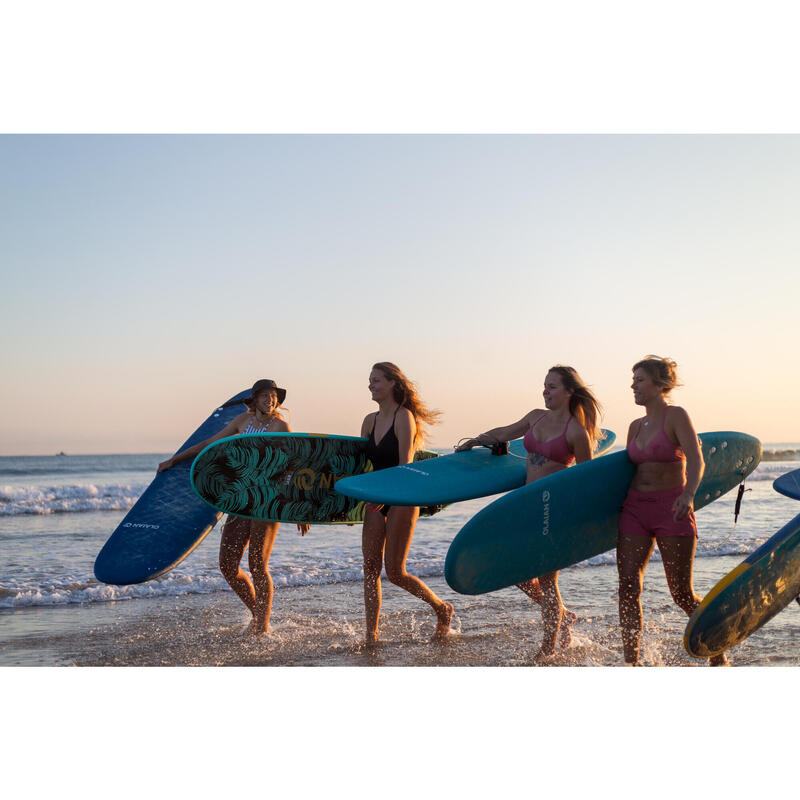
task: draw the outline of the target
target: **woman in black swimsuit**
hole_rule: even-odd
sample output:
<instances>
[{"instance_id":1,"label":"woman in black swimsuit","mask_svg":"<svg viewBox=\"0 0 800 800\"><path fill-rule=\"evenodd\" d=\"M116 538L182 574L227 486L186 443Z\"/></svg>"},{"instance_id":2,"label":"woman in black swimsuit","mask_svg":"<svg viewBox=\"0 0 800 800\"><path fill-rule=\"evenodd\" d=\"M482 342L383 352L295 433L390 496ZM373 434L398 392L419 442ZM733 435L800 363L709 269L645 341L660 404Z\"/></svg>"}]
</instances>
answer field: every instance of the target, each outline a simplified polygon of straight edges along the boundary
<instances>
[{"instance_id":1,"label":"woman in black swimsuit","mask_svg":"<svg viewBox=\"0 0 800 800\"><path fill-rule=\"evenodd\" d=\"M362 548L364 560L364 588L367 644L378 641L379 618L381 605L381 573L384 563L388 580L429 604L438 615L434 637L445 637L449 632L454 606L442 600L422 581L406 571L405 564L419 513L419 507L367 505L362 534ZM367 454L375 470L412 462L417 444L421 444L423 435L417 423L435 424L438 413L425 408L411 383L397 366L389 362L381 362L374 365L369 377L369 387L373 400L378 403L379 411L367 415L362 423L361 436L368 439Z\"/></svg>"}]
</instances>

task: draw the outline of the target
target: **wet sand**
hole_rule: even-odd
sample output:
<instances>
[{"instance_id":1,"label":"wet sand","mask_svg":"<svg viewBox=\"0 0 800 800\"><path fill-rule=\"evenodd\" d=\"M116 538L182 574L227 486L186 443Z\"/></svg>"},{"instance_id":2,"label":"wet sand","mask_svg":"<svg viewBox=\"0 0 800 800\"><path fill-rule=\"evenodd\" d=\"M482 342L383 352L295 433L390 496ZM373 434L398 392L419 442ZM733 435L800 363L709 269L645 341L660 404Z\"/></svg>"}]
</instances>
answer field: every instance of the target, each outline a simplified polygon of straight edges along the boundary
<instances>
[{"instance_id":1,"label":"wet sand","mask_svg":"<svg viewBox=\"0 0 800 800\"><path fill-rule=\"evenodd\" d=\"M579 615L570 647L543 661L534 660L542 635L540 608L515 588L470 598L452 592L441 577L425 578L433 590L456 606L452 635L441 641L431 640L436 618L428 606L384 580L380 644L365 647L362 586L355 582L276 589L270 635L254 637L246 633L249 615L232 592L107 603L22 609L2 614L4 631L0 647L0 665L159 666L619 666L623 664L617 616L615 566L594 567L574 567L561 572L560 585L566 605ZM687 618L670 599L660 562L653 561L647 571L643 600L645 623L641 661L647 666L706 666L686 653L681 642ZM769 623L767 636L761 630L730 652L731 665L800 665L800 610L791 606ZM695 575L696 591L701 595L741 560L733 556L698 560Z\"/></svg>"}]
</instances>

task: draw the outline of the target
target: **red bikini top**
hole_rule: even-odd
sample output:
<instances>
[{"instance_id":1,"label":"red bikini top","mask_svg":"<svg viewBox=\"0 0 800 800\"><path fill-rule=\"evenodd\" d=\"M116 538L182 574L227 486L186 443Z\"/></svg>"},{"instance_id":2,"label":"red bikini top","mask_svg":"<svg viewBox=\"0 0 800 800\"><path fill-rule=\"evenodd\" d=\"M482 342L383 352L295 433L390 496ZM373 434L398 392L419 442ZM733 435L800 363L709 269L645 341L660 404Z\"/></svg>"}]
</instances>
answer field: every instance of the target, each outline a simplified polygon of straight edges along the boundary
<instances>
[{"instance_id":1,"label":"red bikini top","mask_svg":"<svg viewBox=\"0 0 800 800\"><path fill-rule=\"evenodd\" d=\"M641 421L636 434L628 444L627 449L630 460L636 464L648 462L664 463L675 462L685 460L685 454L681 447L672 443L665 431L665 424L667 411L665 408L661 429L643 448L635 442L643 427Z\"/></svg>"},{"instance_id":2,"label":"red bikini top","mask_svg":"<svg viewBox=\"0 0 800 800\"><path fill-rule=\"evenodd\" d=\"M558 463L568 466L575 462L575 456L569 448L567 441L566 434L572 416L569 417L561 435L543 442L536 440L533 434L533 429L548 413L544 413L538 418L524 435L523 442L525 449L530 453L536 453Z\"/></svg>"}]
</instances>

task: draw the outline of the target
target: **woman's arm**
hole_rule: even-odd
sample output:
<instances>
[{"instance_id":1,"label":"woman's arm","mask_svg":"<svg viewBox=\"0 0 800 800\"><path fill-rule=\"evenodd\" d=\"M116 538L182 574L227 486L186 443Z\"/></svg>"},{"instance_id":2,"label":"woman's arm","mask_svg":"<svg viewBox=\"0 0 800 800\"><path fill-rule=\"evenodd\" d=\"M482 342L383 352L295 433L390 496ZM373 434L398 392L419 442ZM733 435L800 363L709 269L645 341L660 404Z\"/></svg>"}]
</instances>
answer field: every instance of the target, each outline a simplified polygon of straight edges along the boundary
<instances>
[{"instance_id":1,"label":"woman's arm","mask_svg":"<svg viewBox=\"0 0 800 800\"><path fill-rule=\"evenodd\" d=\"M520 437L526 432L539 413L545 413L540 409L535 409L527 414L518 421L509 425L494 428L462 443L454 449L458 452L471 449L477 445L490 445L498 442L509 441Z\"/></svg>"},{"instance_id":2,"label":"woman's arm","mask_svg":"<svg viewBox=\"0 0 800 800\"><path fill-rule=\"evenodd\" d=\"M674 425L674 434L686 456L686 482L683 493L677 498L673 507L673 515L676 522L685 518L693 507L694 496L701 482L705 466L699 441L689 416L683 408L677 407L672 407L669 416Z\"/></svg>"},{"instance_id":3,"label":"woman's arm","mask_svg":"<svg viewBox=\"0 0 800 800\"><path fill-rule=\"evenodd\" d=\"M593 458L592 450L589 435L585 428L575 420L571 420L567 437L567 441L575 457L577 463L582 463Z\"/></svg>"},{"instance_id":4,"label":"woman's arm","mask_svg":"<svg viewBox=\"0 0 800 800\"><path fill-rule=\"evenodd\" d=\"M245 418L249 416L249 412L244 412L238 416L227 425L217 434L181 452L177 453L170 458L159 464L157 470L158 473L171 469L176 464L193 458L203 450L207 446L213 442L227 436L235 435L239 430L240 425Z\"/></svg>"},{"instance_id":5,"label":"woman's arm","mask_svg":"<svg viewBox=\"0 0 800 800\"><path fill-rule=\"evenodd\" d=\"M399 448L399 465L412 463L414 458L414 441L416 433L416 424L413 415L408 409L402 407L398 412L395 424L395 432L398 440Z\"/></svg>"}]
</instances>

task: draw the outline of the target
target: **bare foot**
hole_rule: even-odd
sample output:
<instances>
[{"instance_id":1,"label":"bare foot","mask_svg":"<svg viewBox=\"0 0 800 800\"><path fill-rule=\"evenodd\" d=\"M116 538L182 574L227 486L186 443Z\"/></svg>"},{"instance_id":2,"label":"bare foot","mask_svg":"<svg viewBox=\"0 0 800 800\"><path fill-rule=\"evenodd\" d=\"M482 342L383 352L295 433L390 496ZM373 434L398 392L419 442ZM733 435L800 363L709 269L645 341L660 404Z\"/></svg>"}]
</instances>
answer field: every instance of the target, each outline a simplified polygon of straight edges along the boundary
<instances>
[{"instance_id":1,"label":"bare foot","mask_svg":"<svg viewBox=\"0 0 800 800\"><path fill-rule=\"evenodd\" d=\"M540 648L535 655L534 658L535 661L547 661L555 655L555 649L548 651L540 647Z\"/></svg>"},{"instance_id":2,"label":"bare foot","mask_svg":"<svg viewBox=\"0 0 800 800\"><path fill-rule=\"evenodd\" d=\"M571 643L571 627L578 619L577 614L563 607L562 610L562 616L560 626L559 645L563 648L568 648Z\"/></svg>"},{"instance_id":3,"label":"bare foot","mask_svg":"<svg viewBox=\"0 0 800 800\"><path fill-rule=\"evenodd\" d=\"M437 611L437 623L433 638L445 638L450 632L450 627L454 609L453 605L444 601Z\"/></svg>"},{"instance_id":4,"label":"bare foot","mask_svg":"<svg viewBox=\"0 0 800 800\"><path fill-rule=\"evenodd\" d=\"M725 653L723 652L709 659L709 666L730 666L730 662L729 662Z\"/></svg>"},{"instance_id":5,"label":"bare foot","mask_svg":"<svg viewBox=\"0 0 800 800\"><path fill-rule=\"evenodd\" d=\"M379 635L377 631L373 632L367 634L365 640L365 646L369 647L376 646L379 642Z\"/></svg>"},{"instance_id":6,"label":"bare foot","mask_svg":"<svg viewBox=\"0 0 800 800\"><path fill-rule=\"evenodd\" d=\"M258 636L267 635L270 631L270 625L266 622L260 623L253 619L245 632L247 635Z\"/></svg>"}]
</instances>

